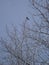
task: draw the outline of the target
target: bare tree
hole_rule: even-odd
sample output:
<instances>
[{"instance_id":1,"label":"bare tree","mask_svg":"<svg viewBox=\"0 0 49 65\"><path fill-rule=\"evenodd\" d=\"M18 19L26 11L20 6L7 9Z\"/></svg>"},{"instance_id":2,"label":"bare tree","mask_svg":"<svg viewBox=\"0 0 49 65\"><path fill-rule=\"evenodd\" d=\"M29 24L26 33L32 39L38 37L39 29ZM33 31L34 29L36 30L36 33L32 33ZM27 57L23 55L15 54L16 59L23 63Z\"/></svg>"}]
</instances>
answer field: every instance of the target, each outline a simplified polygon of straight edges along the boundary
<instances>
[{"instance_id":1,"label":"bare tree","mask_svg":"<svg viewBox=\"0 0 49 65\"><path fill-rule=\"evenodd\" d=\"M33 12L31 12L32 17L32 22L30 22L31 19L28 17L27 16L24 23L23 21L21 33L17 34L18 33L18 29L17 31L16 27L13 26L13 31L11 32L9 31L7 25L6 28L7 34L9 38L9 40L8 41L3 39L2 37L0 40L1 44L5 47L4 53L5 51L7 53L7 57L8 61L6 61L10 63L10 65L14 64L12 65L39 65L37 64L44 65L48 65L49 63L49 0L31 0L28 2L32 2L29 4L31 4Z\"/></svg>"},{"instance_id":2,"label":"bare tree","mask_svg":"<svg viewBox=\"0 0 49 65\"><path fill-rule=\"evenodd\" d=\"M39 33L39 37L41 37L41 38L38 38L41 39L41 41L42 43L41 44L44 44L48 48L49 47L49 42L48 39L49 39L49 0L40 0L38 1L38 0L37 1L36 0L32 0L32 1L30 0L31 1L31 3L34 3L34 5L32 4L32 8L33 8L33 10L36 10L35 13L33 11L32 17L35 24L36 24L37 27L38 27L39 31L38 30L33 30L33 28L32 29L28 29L34 32L38 32ZM39 21L36 20L36 17L38 17L39 18ZM44 38L41 37L42 36L44 35L45 36ZM44 41L46 42L44 43ZM38 22L39 22L39 25ZM46 36L47 36L47 37ZM46 37L46 38L45 37ZM45 38L45 39L44 39Z\"/></svg>"},{"instance_id":3,"label":"bare tree","mask_svg":"<svg viewBox=\"0 0 49 65\"><path fill-rule=\"evenodd\" d=\"M32 31L32 34L34 31L34 35L33 36L29 36L29 38L34 39L32 40L37 41L36 44L37 42L39 47L39 45L42 46L40 45L45 46L46 49L44 50L46 51L47 48L49 51L49 39L48 41L49 37L49 0L31 0L29 1L33 4L31 5L32 7L33 12L31 14L33 19L33 23L31 24L35 23L35 26L34 24L32 28L28 28L29 31ZM43 63L41 64L45 63L46 65L47 61L44 61L44 60L39 54L37 55L43 59ZM47 55L49 58L49 54L46 53L44 54L48 54ZM35 11L35 12L34 13L34 11ZM34 36L35 35L37 36ZM37 47L36 46L36 48L37 48ZM42 50L42 49L41 48L41 50Z\"/></svg>"}]
</instances>

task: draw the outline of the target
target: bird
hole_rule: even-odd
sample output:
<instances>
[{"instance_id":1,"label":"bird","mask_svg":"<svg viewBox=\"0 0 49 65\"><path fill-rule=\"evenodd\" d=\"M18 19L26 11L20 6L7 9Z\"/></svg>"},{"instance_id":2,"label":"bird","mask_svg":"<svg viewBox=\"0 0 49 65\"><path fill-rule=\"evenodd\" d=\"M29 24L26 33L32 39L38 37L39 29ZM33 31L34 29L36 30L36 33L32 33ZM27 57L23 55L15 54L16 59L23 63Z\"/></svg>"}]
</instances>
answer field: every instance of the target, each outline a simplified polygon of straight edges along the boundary
<instances>
[{"instance_id":1,"label":"bird","mask_svg":"<svg viewBox=\"0 0 49 65\"><path fill-rule=\"evenodd\" d=\"M30 18L26 17L27 20L30 20L28 19Z\"/></svg>"}]
</instances>

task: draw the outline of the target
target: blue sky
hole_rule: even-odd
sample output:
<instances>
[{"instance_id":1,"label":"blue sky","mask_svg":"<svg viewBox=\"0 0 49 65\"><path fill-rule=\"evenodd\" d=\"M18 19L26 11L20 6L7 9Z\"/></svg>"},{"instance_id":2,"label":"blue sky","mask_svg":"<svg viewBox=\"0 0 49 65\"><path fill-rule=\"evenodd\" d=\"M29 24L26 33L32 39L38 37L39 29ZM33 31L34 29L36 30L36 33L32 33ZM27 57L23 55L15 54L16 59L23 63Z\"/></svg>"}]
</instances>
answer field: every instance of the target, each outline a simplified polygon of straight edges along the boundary
<instances>
[{"instance_id":1,"label":"blue sky","mask_svg":"<svg viewBox=\"0 0 49 65\"><path fill-rule=\"evenodd\" d=\"M13 24L17 26L21 23L23 22L21 21L24 21L26 16L28 16L28 11L29 9L28 4L28 0L0 0L0 37L3 35L5 35L5 30L6 32L5 26L6 24L9 25Z\"/></svg>"},{"instance_id":2,"label":"blue sky","mask_svg":"<svg viewBox=\"0 0 49 65\"><path fill-rule=\"evenodd\" d=\"M21 24L25 19L27 15L28 17L28 9L29 11L28 7L29 9L28 4L28 0L0 0L0 38L2 35L4 39L6 36L6 23L9 27L10 26L9 28L11 29L11 24L13 24L19 28L17 29L20 29L19 24ZM0 52L1 52L1 44L0 46ZM0 55L3 55L1 54L5 55L3 54L5 53L0 53ZM1 59L2 56L0 56Z\"/></svg>"}]
</instances>

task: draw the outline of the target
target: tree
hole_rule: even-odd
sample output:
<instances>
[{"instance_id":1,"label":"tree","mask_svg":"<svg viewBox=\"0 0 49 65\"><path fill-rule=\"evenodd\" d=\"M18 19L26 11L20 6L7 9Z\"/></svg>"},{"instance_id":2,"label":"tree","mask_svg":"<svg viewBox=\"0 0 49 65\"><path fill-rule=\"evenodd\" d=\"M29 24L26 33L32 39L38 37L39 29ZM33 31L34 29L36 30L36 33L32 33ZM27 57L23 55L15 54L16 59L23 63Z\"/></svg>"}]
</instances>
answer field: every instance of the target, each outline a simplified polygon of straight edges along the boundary
<instances>
[{"instance_id":1,"label":"tree","mask_svg":"<svg viewBox=\"0 0 49 65\"><path fill-rule=\"evenodd\" d=\"M39 0L35 1L37 0L32 0L31 4L32 2L32 7L35 12L36 9L36 12L35 13L33 12L32 16L34 21L34 22L39 29L39 31L34 30L30 29L31 30L34 32L39 32L39 36L41 40L42 44L44 44L48 49L49 45L49 40L48 42L49 36L49 0L44 0L40 1L42 0L38 1ZM40 36L44 36L42 35L46 35L43 37L47 36L46 39L44 39ZM36 17L40 18L38 19L39 21L38 20L37 22ZM33 4L34 2L34 6ZM44 42L45 40L45 44ZM39 22L39 25L38 23ZM44 30L45 30L45 31L44 32Z\"/></svg>"},{"instance_id":2,"label":"tree","mask_svg":"<svg viewBox=\"0 0 49 65\"><path fill-rule=\"evenodd\" d=\"M8 60L10 64L10 65L14 64L12 65L39 65L37 64L44 65L48 65L49 63L49 1L47 0L39 0L41 1L37 0L32 0L28 1L32 3L31 4L33 12L31 13L32 17L32 22L30 22L30 18L28 17L26 17L25 22L23 22L22 26L22 30L20 32L22 33L18 34L17 35L18 31L16 28L16 27L13 26L13 31L11 32L9 31L7 26L6 25L6 29L9 39L8 41L3 39L2 37L0 40L1 44L5 47L4 53L5 51L7 53L7 57L6 57Z\"/></svg>"}]
</instances>

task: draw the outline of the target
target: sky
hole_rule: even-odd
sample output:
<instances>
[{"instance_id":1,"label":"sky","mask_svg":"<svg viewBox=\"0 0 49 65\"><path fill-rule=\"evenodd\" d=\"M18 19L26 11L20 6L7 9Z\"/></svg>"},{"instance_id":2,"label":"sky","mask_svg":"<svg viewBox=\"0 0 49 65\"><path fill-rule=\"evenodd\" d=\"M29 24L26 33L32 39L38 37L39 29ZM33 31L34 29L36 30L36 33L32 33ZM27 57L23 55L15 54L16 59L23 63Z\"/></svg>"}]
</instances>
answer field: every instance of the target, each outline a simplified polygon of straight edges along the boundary
<instances>
[{"instance_id":1,"label":"sky","mask_svg":"<svg viewBox=\"0 0 49 65\"><path fill-rule=\"evenodd\" d=\"M10 26L11 26L11 24L13 24L17 26L24 21L26 16L28 16L28 11L29 9L28 4L28 0L0 0L0 37L4 35L5 35L6 30L5 27L6 29L6 24ZM10 27L10 28L11 28L12 27Z\"/></svg>"},{"instance_id":2,"label":"sky","mask_svg":"<svg viewBox=\"0 0 49 65\"><path fill-rule=\"evenodd\" d=\"M28 4L28 0L0 0L0 37L1 37L5 38L6 36L6 23L11 30L11 26L13 23L16 27L17 26L18 29L20 29L19 24L21 24L25 19L27 15L28 17L28 9L29 11L28 7L29 9ZM0 52L1 52L1 48L2 49L0 44ZM4 57L4 53L1 53L0 54L1 55L3 54ZM0 56L1 59L2 56Z\"/></svg>"}]
</instances>

